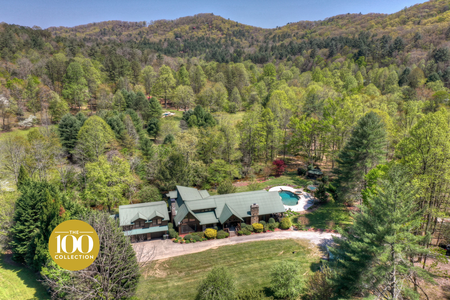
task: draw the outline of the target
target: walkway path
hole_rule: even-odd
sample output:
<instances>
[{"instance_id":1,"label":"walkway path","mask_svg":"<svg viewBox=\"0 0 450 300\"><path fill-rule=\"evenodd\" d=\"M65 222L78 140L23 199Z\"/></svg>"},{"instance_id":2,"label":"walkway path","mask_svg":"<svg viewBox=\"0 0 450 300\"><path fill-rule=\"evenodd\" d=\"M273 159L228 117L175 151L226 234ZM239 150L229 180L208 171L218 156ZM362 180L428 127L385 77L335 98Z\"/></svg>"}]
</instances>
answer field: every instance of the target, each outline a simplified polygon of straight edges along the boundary
<instances>
[{"instance_id":1,"label":"walkway path","mask_svg":"<svg viewBox=\"0 0 450 300\"><path fill-rule=\"evenodd\" d=\"M200 252L217 247L255 241L262 241L282 239L301 239L308 240L313 244L324 246L332 242L332 236L338 236L337 234L303 231L278 231L278 232L255 234L247 236L242 236L217 240L213 240L201 242L186 244L173 243L173 240L156 240L132 244L138 252L144 250L154 252L153 260L164 259L188 254Z\"/></svg>"}]
</instances>

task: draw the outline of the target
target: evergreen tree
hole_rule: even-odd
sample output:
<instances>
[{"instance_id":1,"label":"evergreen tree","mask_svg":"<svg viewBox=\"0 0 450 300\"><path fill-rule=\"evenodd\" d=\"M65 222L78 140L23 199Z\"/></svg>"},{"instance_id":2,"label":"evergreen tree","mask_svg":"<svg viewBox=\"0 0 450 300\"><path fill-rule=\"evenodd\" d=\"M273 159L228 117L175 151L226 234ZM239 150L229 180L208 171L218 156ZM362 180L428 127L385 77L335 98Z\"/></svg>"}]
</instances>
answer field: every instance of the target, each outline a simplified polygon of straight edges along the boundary
<instances>
[{"instance_id":1,"label":"evergreen tree","mask_svg":"<svg viewBox=\"0 0 450 300\"><path fill-rule=\"evenodd\" d=\"M364 176L374 167L379 163L383 161L386 150L386 135L385 126L381 118L375 112L369 112L359 120L343 150L339 153L337 161L338 165L334 172L338 177L336 181L338 185L338 193L341 201L346 201L355 198L360 198L360 192L365 186ZM347 198L349 195L350 199Z\"/></svg>"},{"instance_id":2,"label":"evergreen tree","mask_svg":"<svg viewBox=\"0 0 450 300\"><path fill-rule=\"evenodd\" d=\"M427 271L418 266L414 266L414 262L419 255L427 254L428 250L423 246L419 246L427 241L430 236L414 235L414 233L420 225L422 211L416 209L416 199L419 191L413 186L412 181L404 169L398 166L393 166L388 172L384 180L378 181L377 193L370 193L367 199L367 204L361 206L361 212L354 215L353 224L346 230L340 230L341 237L333 239L337 245L330 249L336 260L337 275L333 279L338 295L342 297L351 297L357 292L376 295L380 299L400 299L401 295L408 296L408 299L419 299L419 294L415 291L419 281L414 278L431 279Z\"/></svg>"},{"instance_id":3,"label":"evergreen tree","mask_svg":"<svg viewBox=\"0 0 450 300\"><path fill-rule=\"evenodd\" d=\"M65 217L61 202L59 193L56 187L48 183L44 182L27 181L21 185L21 196L17 199L14 220L15 223L11 230L13 241L10 243L13 250L13 259L19 262L26 263L33 268L38 269L47 261L48 247L48 240L52 231Z\"/></svg>"},{"instance_id":4,"label":"evergreen tree","mask_svg":"<svg viewBox=\"0 0 450 300\"><path fill-rule=\"evenodd\" d=\"M183 64L178 71L177 73L177 77L178 83L180 85L189 86L190 84L189 72L187 71L185 66Z\"/></svg>"},{"instance_id":5,"label":"evergreen tree","mask_svg":"<svg viewBox=\"0 0 450 300\"><path fill-rule=\"evenodd\" d=\"M69 152L73 150L77 142L77 137L80 127L80 123L78 119L70 114L65 114L62 118L59 124L58 129L59 134L62 146Z\"/></svg>"},{"instance_id":6,"label":"evergreen tree","mask_svg":"<svg viewBox=\"0 0 450 300\"><path fill-rule=\"evenodd\" d=\"M18 179L17 181L17 185L18 189L20 189L22 185L26 183L30 178L28 173L23 165L21 165L19 171Z\"/></svg>"},{"instance_id":7,"label":"evergreen tree","mask_svg":"<svg viewBox=\"0 0 450 300\"><path fill-rule=\"evenodd\" d=\"M117 91L114 96L113 99L113 105L116 110L121 111L125 110L127 106L125 99L122 93L123 92Z\"/></svg>"},{"instance_id":8,"label":"evergreen tree","mask_svg":"<svg viewBox=\"0 0 450 300\"><path fill-rule=\"evenodd\" d=\"M156 97L151 97L149 103L149 119L154 118L161 118L162 114L162 107L159 101Z\"/></svg>"},{"instance_id":9,"label":"evergreen tree","mask_svg":"<svg viewBox=\"0 0 450 300\"><path fill-rule=\"evenodd\" d=\"M158 134L160 130L160 123L159 119L155 118L151 118L147 126L147 131L149 135L149 136L153 136L155 139Z\"/></svg>"}]
</instances>

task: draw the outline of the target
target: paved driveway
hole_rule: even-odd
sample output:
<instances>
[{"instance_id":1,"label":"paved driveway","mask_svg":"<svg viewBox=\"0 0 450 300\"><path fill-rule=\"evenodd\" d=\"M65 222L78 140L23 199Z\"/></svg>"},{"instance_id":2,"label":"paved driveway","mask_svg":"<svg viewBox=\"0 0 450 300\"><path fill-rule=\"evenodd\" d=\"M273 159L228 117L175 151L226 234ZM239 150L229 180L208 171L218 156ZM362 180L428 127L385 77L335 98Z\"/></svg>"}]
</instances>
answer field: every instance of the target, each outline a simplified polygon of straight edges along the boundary
<instances>
[{"instance_id":1,"label":"paved driveway","mask_svg":"<svg viewBox=\"0 0 450 300\"><path fill-rule=\"evenodd\" d=\"M281 239L301 239L308 240L314 244L323 246L332 242L332 236L339 236L337 234L303 231L278 231L278 232L255 234L247 236L242 236L217 240L213 240L201 242L186 244L173 243L173 240L156 240L132 244L137 252L144 251L153 253L153 260L165 259L167 258L205 251L209 249L227 245L233 245L241 243L256 241L261 241ZM138 260L143 260L139 257L145 257L145 255L138 255Z\"/></svg>"}]
</instances>

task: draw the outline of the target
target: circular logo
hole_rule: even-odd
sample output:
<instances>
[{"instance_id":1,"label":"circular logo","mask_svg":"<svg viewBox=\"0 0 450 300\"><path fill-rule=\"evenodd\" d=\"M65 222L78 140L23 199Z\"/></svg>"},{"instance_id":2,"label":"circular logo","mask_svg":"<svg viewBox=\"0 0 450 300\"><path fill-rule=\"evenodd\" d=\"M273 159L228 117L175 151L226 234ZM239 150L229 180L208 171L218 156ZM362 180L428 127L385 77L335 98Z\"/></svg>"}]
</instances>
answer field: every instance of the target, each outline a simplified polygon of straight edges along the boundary
<instances>
[{"instance_id":1,"label":"circular logo","mask_svg":"<svg viewBox=\"0 0 450 300\"><path fill-rule=\"evenodd\" d=\"M68 270L75 271L84 269L93 263L98 255L100 244L98 236L96 232L91 225L83 221L77 220L69 220L58 225L52 232L49 242L49 248L50 254L54 262L61 267Z\"/></svg>"}]
</instances>

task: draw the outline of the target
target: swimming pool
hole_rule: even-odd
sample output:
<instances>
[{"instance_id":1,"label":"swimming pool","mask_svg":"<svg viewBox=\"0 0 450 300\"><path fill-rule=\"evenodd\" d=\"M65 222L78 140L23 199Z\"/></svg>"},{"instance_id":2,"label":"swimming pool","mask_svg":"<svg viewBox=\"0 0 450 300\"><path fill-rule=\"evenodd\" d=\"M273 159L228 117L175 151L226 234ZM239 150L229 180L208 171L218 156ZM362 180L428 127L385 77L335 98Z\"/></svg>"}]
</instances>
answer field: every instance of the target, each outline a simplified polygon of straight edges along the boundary
<instances>
[{"instance_id":1,"label":"swimming pool","mask_svg":"<svg viewBox=\"0 0 450 300\"><path fill-rule=\"evenodd\" d=\"M283 204L289 206L294 206L298 204L298 197L294 194L292 192L286 191L280 191L279 193L282 199Z\"/></svg>"}]
</instances>

